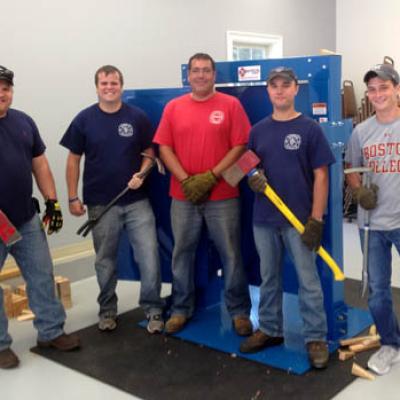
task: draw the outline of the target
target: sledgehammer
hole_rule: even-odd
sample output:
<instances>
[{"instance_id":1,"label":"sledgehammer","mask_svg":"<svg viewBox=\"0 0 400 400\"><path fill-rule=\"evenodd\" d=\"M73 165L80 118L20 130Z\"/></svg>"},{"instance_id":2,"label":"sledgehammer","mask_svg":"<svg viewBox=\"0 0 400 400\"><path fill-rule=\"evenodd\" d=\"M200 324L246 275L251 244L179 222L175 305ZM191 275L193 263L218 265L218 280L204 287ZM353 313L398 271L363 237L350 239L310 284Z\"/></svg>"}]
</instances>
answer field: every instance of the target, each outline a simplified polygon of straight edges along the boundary
<instances>
[{"instance_id":1,"label":"sledgehammer","mask_svg":"<svg viewBox=\"0 0 400 400\"><path fill-rule=\"evenodd\" d=\"M247 150L237 162L223 172L222 174L226 182L232 186L236 186L245 175L250 176L256 172L255 168L260 162L260 160L256 154L250 150ZM271 187L268 183L265 189L264 194L279 210L301 235L304 231L304 226ZM345 277L342 271L335 261L321 245L316 252L325 262L331 270L336 281L343 281Z\"/></svg>"}]
</instances>

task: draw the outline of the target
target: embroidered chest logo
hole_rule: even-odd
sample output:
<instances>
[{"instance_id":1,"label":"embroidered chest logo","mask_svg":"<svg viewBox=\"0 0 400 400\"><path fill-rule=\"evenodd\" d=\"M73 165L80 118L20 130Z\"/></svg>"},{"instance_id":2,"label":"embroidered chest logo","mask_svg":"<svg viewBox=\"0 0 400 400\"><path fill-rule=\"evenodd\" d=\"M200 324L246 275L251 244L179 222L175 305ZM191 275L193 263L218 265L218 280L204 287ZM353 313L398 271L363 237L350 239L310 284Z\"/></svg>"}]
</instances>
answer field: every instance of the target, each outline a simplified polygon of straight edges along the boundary
<instances>
[{"instance_id":1,"label":"embroidered chest logo","mask_svg":"<svg viewBox=\"0 0 400 400\"><path fill-rule=\"evenodd\" d=\"M129 123L123 123L118 126L118 134L123 137L129 137L133 136L134 131L133 126Z\"/></svg>"},{"instance_id":2,"label":"embroidered chest logo","mask_svg":"<svg viewBox=\"0 0 400 400\"><path fill-rule=\"evenodd\" d=\"M219 110L215 110L210 114L209 119L210 123L215 124L217 125L222 123L224 119L224 112Z\"/></svg>"},{"instance_id":3,"label":"embroidered chest logo","mask_svg":"<svg viewBox=\"0 0 400 400\"><path fill-rule=\"evenodd\" d=\"M297 134L288 134L285 139L284 142L284 148L287 150L297 150L300 148L301 142L301 136Z\"/></svg>"}]
</instances>

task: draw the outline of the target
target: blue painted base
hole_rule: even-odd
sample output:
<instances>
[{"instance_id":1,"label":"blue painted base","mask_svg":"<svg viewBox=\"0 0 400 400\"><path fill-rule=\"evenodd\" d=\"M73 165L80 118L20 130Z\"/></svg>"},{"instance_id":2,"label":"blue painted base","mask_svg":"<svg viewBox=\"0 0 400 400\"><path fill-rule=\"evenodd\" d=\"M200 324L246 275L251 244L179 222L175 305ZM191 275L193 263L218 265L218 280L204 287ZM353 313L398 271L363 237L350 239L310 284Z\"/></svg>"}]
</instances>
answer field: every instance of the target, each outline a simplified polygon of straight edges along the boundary
<instances>
[{"instance_id":1,"label":"blue painted base","mask_svg":"<svg viewBox=\"0 0 400 400\"><path fill-rule=\"evenodd\" d=\"M245 340L236 334L233 329L231 319L223 302L205 308L199 309L184 329L173 336L224 352L284 370L290 373L301 375L311 369L306 351L302 334L302 323L299 312L298 299L296 295L284 293L284 333L285 341L283 345L270 348L254 354L244 354L239 352L240 341ZM348 306L347 321L347 334L342 338L353 337L373 323L369 312ZM258 288L251 286L252 308L251 319L255 330L258 328L258 305L259 301ZM338 342L333 341L329 343L330 353L334 352L339 346ZM141 326L146 326L146 322L142 321Z\"/></svg>"}]
</instances>

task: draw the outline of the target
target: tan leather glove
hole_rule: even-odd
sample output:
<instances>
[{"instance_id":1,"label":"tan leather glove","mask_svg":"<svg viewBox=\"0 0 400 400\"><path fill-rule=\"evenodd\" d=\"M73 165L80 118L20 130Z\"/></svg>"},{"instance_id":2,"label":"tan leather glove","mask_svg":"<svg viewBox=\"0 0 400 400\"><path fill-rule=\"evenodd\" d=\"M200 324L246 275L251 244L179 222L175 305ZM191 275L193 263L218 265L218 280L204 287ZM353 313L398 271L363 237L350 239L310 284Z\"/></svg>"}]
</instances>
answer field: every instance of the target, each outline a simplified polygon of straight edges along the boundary
<instances>
[{"instance_id":1,"label":"tan leather glove","mask_svg":"<svg viewBox=\"0 0 400 400\"><path fill-rule=\"evenodd\" d=\"M249 177L248 178L248 184L252 191L256 192L257 193L263 193L265 190L267 183L267 179L262 169L257 169L257 171Z\"/></svg>"},{"instance_id":2,"label":"tan leather glove","mask_svg":"<svg viewBox=\"0 0 400 400\"><path fill-rule=\"evenodd\" d=\"M380 188L375 184L371 184L369 188L361 185L360 187L353 190L352 194L354 198L360 205L362 207L366 210L371 210L377 207L377 202L378 197L377 193Z\"/></svg>"},{"instance_id":3,"label":"tan leather glove","mask_svg":"<svg viewBox=\"0 0 400 400\"><path fill-rule=\"evenodd\" d=\"M313 218L314 217L310 217L304 227L304 231L301 237L302 242L306 245L309 250L317 250L320 246L322 238L323 232L324 223Z\"/></svg>"}]
</instances>

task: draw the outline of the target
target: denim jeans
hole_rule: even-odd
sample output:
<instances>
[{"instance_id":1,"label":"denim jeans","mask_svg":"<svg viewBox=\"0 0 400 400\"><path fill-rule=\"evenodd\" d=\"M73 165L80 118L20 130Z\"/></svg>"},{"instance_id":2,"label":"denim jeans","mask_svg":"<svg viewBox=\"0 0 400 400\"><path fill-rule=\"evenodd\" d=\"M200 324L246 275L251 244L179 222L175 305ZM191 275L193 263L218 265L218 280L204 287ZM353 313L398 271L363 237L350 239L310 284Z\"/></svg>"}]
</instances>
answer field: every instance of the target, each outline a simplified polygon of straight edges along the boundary
<instances>
[{"instance_id":1,"label":"denim jeans","mask_svg":"<svg viewBox=\"0 0 400 400\"><path fill-rule=\"evenodd\" d=\"M180 314L189 318L193 314L195 306L195 291L194 274L196 249L199 241L204 219L210 238L214 242L222 263L224 278L224 295L226 306L231 317L242 315L249 315L251 306L248 284L242 261L240 249L240 211L238 198L219 201L208 201L200 205L195 205L187 201L172 200L171 211L172 228L175 243L173 252L172 265L173 282L172 289L172 314Z\"/></svg>"},{"instance_id":2,"label":"denim jeans","mask_svg":"<svg viewBox=\"0 0 400 400\"><path fill-rule=\"evenodd\" d=\"M38 215L36 214L31 220L20 227L19 230L23 238L8 248L0 239L0 270L4 264L6 258L9 252L14 257L26 282L27 293L29 300L29 305L36 317L33 323L38 332L38 340L43 341L51 340L59 336L63 333L63 328L66 316L63 306L56 297L52 262L45 233L43 229ZM5 313L3 301L3 291L0 286L0 351L10 347L12 340L8 332L8 321Z\"/></svg>"},{"instance_id":3,"label":"denim jeans","mask_svg":"<svg viewBox=\"0 0 400 400\"><path fill-rule=\"evenodd\" d=\"M369 290L368 305L378 332L381 337L381 344L394 346L400 348L400 331L398 321L395 314L393 306L391 287L392 263L392 245L394 245L400 254L400 229L396 229L389 231L381 231L373 230L369 231L368 258L368 278ZM361 244L363 250L364 230L360 229Z\"/></svg>"},{"instance_id":4,"label":"denim jeans","mask_svg":"<svg viewBox=\"0 0 400 400\"><path fill-rule=\"evenodd\" d=\"M303 322L303 334L306 343L316 340L325 340L327 333L327 323L323 300L323 294L315 260L316 255L303 244L299 233L293 227L276 228L260 225L253 225L253 229L256 246L260 259L260 270L262 282L260 288L259 320L260 330L271 336L283 336L283 317L282 313L283 293L282 279L283 275L283 250L286 249L294 265L297 274L299 285L298 299L300 312Z\"/></svg>"},{"instance_id":5,"label":"denim jeans","mask_svg":"<svg viewBox=\"0 0 400 400\"><path fill-rule=\"evenodd\" d=\"M97 300L100 306L99 317L115 317L117 313L117 296L115 292L117 281L117 270L116 265L119 241L122 230L125 229L134 252L134 258L138 265L141 278L141 285L139 303L147 316L161 313L165 302L160 298L161 284L161 275L154 215L149 200L143 199L125 206L114 206L103 215L92 231L92 235L96 254L95 266L100 292ZM95 217L103 210L105 206L90 206L89 211L89 218Z\"/></svg>"}]
</instances>

